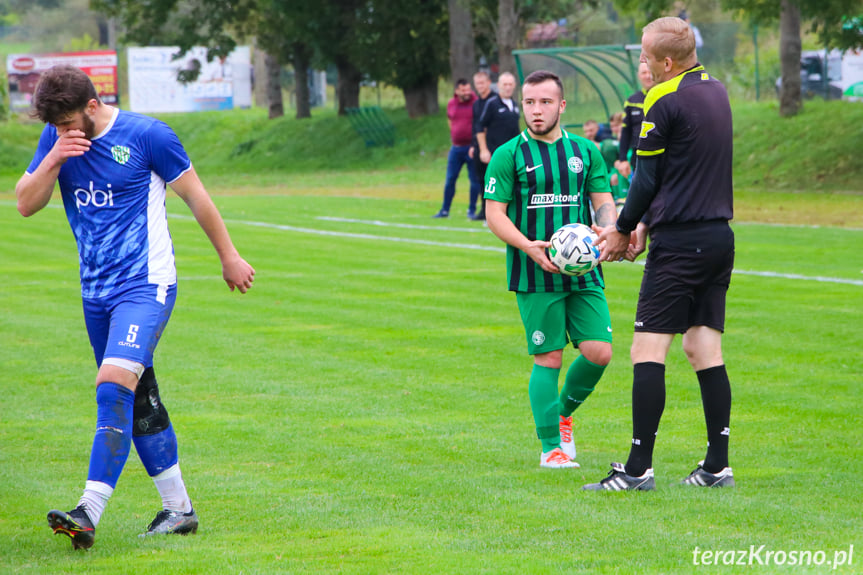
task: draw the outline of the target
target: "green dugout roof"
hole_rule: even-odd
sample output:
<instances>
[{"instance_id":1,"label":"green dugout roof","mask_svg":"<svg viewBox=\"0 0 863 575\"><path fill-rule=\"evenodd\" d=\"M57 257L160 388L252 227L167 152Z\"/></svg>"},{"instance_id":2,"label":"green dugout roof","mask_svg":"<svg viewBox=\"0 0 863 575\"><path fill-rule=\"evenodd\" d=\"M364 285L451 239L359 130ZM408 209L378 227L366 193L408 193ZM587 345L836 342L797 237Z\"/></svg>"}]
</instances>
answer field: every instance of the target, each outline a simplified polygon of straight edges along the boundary
<instances>
[{"instance_id":1,"label":"green dugout roof","mask_svg":"<svg viewBox=\"0 0 863 575\"><path fill-rule=\"evenodd\" d=\"M580 126L587 118L606 123L610 115L623 110L623 104L627 97L639 89L637 74L641 45L629 45L610 45L519 50L513 52L520 84L528 74L540 69L549 70L559 75L563 82L567 106L565 127Z\"/></svg>"}]
</instances>

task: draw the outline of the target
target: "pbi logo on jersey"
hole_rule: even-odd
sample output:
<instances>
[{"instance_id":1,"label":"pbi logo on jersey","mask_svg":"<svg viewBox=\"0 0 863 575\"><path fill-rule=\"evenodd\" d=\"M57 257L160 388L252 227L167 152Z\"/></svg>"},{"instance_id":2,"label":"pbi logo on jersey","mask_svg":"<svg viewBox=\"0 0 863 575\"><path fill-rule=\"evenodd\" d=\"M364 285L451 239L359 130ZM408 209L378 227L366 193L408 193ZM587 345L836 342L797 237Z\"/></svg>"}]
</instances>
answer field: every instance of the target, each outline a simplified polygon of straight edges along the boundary
<instances>
[{"instance_id":1,"label":"pbi logo on jersey","mask_svg":"<svg viewBox=\"0 0 863 575\"><path fill-rule=\"evenodd\" d=\"M95 189L94 182L90 180L89 189L77 188L74 192L76 202L76 206L80 212L82 207L92 206L98 208L109 207L113 207L113 193L111 184L107 184L107 190Z\"/></svg>"},{"instance_id":2,"label":"pbi logo on jersey","mask_svg":"<svg viewBox=\"0 0 863 575\"><path fill-rule=\"evenodd\" d=\"M116 145L111 148L111 152L114 160L121 165L125 165L129 160L131 156L131 152L129 148L125 146Z\"/></svg>"},{"instance_id":3,"label":"pbi logo on jersey","mask_svg":"<svg viewBox=\"0 0 863 575\"><path fill-rule=\"evenodd\" d=\"M577 157L571 157L568 161L568 167L570 171L577 174L582 172L584 167L583 160Z\"/></svg>"},{"instance_id":4,"label":"pbi logo on jersey","mask_svg":"<svg viewBox=\"0 0 863 575\"><path fill-rule=\"evenodd\" d=\"M653 122L643 121L641 127L640 138L645 138L648 136L649 132L653 130L656 126Z\"/></svg>"},{"instance_id":5,"label":"pbi logo on jersey","mask_svg":"<svg viewBox=\"0 0 863 575\"><path fill-rule=\"evenodd\" d=\"M495 188L496 180L494 177L490 177L488 183L484 189L485 193L494 194L495 192Z\"/></svg>"}]
</instances>

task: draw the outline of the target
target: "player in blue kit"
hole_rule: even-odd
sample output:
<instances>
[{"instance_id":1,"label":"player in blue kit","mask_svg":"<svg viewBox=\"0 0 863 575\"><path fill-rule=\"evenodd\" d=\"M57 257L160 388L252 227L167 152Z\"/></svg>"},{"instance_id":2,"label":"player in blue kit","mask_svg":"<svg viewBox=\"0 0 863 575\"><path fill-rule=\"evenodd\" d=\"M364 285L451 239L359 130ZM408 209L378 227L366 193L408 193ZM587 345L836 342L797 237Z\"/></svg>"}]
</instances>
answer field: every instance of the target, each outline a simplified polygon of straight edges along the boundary
<instances>
[{"instance_id":1,"label":"player in blue kit","mask_svg":"<svg viewBox=\"0 0 863 575\"><path fill-rule=\"evenodd\" d=\"M165 204L167 184L185 201L220 256L223 277L230 289L245 293L251 286L256 272L236 251L222 219L174 132L163 122L102 104L89 77L76 67L58 66L44 73L33 96L33 115L46 123L31 165L15 186L19 212L27 217L47 206L58 181L64 207L78 247L85 323L98 367L96 381L97 423L86 484L77 508L68 512L50 510L47 520L55 533L69 536L75 549L93 546L95 530L125 464L132 442L162 498L162 507L145 533L195 533L199 524L180 472L176 435L159 394L153 368L153 353L173 309L177 292L173 246L167 224Z\"/></svg>"}]
</instances>

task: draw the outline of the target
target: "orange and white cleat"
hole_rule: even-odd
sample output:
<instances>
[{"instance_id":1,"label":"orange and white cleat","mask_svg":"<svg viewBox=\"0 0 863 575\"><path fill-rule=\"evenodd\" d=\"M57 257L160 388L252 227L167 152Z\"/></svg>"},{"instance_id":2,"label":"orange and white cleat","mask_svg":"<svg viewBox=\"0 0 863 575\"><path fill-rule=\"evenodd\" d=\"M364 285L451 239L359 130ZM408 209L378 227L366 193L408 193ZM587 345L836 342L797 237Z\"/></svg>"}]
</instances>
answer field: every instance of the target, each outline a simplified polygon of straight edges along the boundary
<instances>
[{"instance_id":1,"label":"orange and white cleat","mask_svg":"<svg viewBox=\"0 0 863 575\"><path fill-rule=\"evenodd\" d=\"M561 448L568 457L573 460L576 458L576 449L573 438L572 423L572 416L568 417L560 416L559 426L560 434Z\"/></svg>"},{"instance_id":2,"label":"orange and white cleat","mask_svg":"<svg viewBox=\"0 0 863 575\"><path fill-rule=\"evenodd\" d=\"M581 466L572 459L560 448L556 448L550 452L542 453L540 462L540 466L546 468L558 469L571 468L577 468Z\"/></svg>"}]
</instances>

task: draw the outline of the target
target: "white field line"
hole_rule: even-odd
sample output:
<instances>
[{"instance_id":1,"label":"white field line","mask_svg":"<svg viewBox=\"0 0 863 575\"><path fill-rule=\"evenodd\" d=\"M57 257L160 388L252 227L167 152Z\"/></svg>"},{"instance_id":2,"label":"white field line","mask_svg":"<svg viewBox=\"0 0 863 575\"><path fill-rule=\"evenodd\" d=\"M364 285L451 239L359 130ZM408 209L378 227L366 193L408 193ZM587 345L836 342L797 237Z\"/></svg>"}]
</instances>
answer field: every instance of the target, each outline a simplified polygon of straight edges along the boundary
<instances>
[{"instance_id":1,"label":"white field line","mask_svg":"<svg viewBox=\"0 0 863 575\"><path fill-rule=\"evenodd\" d=\"M398 237L307 228L286 225L244 220L226 220L227 223L267 228L300 233L388 242L407 243L423 245L504 253L505 247L488 246ZM808 276L767 271L761 271L734 269L733 274L784 279L863 286L863 280L818 276ZM390 224L376 220L357 220L345 218L334 218L320 217L321 220L389 227L413 229L425 229L473 232L474 228L449 228L434 226L403 224ZM169 214L170 219L194 220L193 215ZM485 227L476 229L476 231L488 231ZM643 260L635 263L643 266ZM15 204L12 202L0 202L4 204Z\"/></svg>"},{"instance_id":2,"label":"white field line","mask_svg":"<svg viewBox=\"0 0 863 575\"><path fill-rule=\"evenodd\" d=\"M491 233L488 228L480 224L476 227L467 228L465 227L451 227L387 222L379 220L366 220L347 218L321 216L314 219L319 220L346 223L356 223L381 227L387 227L408 229L429 230L440 230L461 232L474 233Z\"/></svg>"},{"instance_id":3,"label":"white field line","mask_svg":"<svg viewBox=\"0 0 863 575\"><path fill-rule=\"evenodd\" d=\"M392 236L380 236L369 234L307 228L278 224L241 220L225 220L227 223L252 226L301 233L358 239L363 239L402 243L408 243L441 247L446 247L504 253L506 248L500 246L485 246L474 244L443 242L412 238L403 238ZM174 219L195 219L191 216L180 215L173 215Z\"/></svg>"},{"instance_id":4,"label":"white field line","mask_svg":"<svg viewBox=\"0 0 863 575\"><path fill-rule=\"evenodd\" d=\"M398 237L315 229L268 223L239 220L233 220L229 223L269 228L295 232L331 236L417 244L443 247L500 252L506 252L504 247L483 246L474 244L466 244ZM734 269L735 274L785 279L821 282L863 286L863 280L817 276L808 276L766 271L757 271ZM325 220L357 223L382 227L391 227L415 229L451 229L457 231L472 231L467 228L444 228L433 226L403 224L391 225L375 220L360 220L329 218L321 218ZM174 218L194 219L190 216L178 216ZM643 260L634 263L643 265Z\"/></svg>"}]
</instances>

